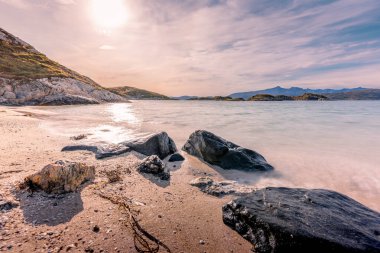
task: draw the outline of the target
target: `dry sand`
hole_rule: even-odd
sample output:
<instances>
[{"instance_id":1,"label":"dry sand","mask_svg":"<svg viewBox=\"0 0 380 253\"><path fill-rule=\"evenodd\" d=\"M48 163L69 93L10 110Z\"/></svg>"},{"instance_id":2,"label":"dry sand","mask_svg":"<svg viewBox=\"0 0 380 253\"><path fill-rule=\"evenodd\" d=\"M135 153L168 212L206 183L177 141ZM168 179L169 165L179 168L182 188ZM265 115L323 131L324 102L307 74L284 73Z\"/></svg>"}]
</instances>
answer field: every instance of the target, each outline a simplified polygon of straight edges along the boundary
<instances>
[{"instance_id":1,"label":"dry sand","mask_svg":"<svg viewBox=\"0 0 380 253\"><path fill-rule=\"evenodd\" d=\"M15 252L135 252L132 230L123 224L128 218L127 214L116 205L98 195L100 189L107 194L121 196L128 199L138 220L144 229L159 239L170 248L171 252L250 252L252 245L222 222L222 205L230 201L231 197L218 198L206 194L189 184L192 179L206 174L217 179L224 179L217 171L194 158L185 155L186 159L183 163L170 163L171 177L169 182L161 181L152 176L139 174L135 169L135 165L144 157L136 153L130 153L118 157L102 160L96 160L91 152L60 152L63 146L80 142L47 133L38 127L41 121L49 119L44 113L27 108L0 107L0 199L12 200L20 205L6 212L0 213L0 251ZM97 175L95 183L84 185L79 192L56 196L39 193L20 192L15 186L27 176L38 171L48 164L57 160L67 160L96 165ZM117 170L122 172L122 181L108 184L103 172L108 170ZM92 231L95 226L99 227L99 232ZM161 246L160 252L166 252Z\"/></svg>"}]
</instances>

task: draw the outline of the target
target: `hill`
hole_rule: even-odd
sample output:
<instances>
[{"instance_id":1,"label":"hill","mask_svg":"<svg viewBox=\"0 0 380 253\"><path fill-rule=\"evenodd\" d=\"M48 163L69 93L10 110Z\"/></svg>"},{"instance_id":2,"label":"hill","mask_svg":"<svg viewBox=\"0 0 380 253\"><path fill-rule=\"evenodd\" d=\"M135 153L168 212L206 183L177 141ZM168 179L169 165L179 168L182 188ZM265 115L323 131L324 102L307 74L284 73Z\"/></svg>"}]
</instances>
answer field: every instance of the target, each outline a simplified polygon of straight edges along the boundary
<instances>
[{"instance_id":1,"label":"hill","mask_svg":"<svg viewBox=\"0 0 380 253\"><path fill-rule=\"evenodd\" d=\"M251 101L291 101L295 100L300 101L315 101L328 100L328 98L326 96L318 94L306 93L300 96L291 96L279 95L275 96L268 94L260 94L253 96L247 100Z\"/></svg>"},{"instance_id":2,"label":"hill","mask_svg":"<svg viewBox=\"0 0 380 253\"><path fill-rule=\"evenodd\" d=\"M339 93L327 94L323 94L331 100L380 100L380 89L367 89L365 90L359 90L347 92Z\"/></svg>"},{"instance_id":3,"label":"hill","mask_svg":"<svg viewBox=\"0 0 380 253\"><path fill-rule=\"evenodd\" d=\"M253 91L245 92L240 92L229 95L229 97L235 98L239 98L248 99L253 96L260 94L264 94L276 96L278 95L293 96L300 96L306 93L317 94L323 94L338 93L354 91L359 90L366 90L366 88L358 87L359 88L347 89L348 88L338 90L332 89L305 89L298 87L285 88L278 86L273 88L262 90Z\"/></svg>"},{"instance_id":4,"label":"hill","mask_svg":"<svg viewBox=\"0 0 380 253\"><path fill-rule=\"evenodd\" d=\"M143 89L139 89L134 87L124 86L120 87L108 88L108 90L121 96L127 99L149 100L170 100L171 98L167 96L157 93L149 91Z\"/></svg>"},{"instance_id":5,"label":"hill","mask_svg":"<svg viewBox=\"0 0 380 253\"><path fill-rule=\"evenodd\" d=\"M4 30L0 28L0 104L23 105L39 105L80 104L90 104L106 102L117 102L126 101L126 99L105 89L89 78L69 69L50 59L46 56L27 43Z\"/></svg>"}]
</instances>

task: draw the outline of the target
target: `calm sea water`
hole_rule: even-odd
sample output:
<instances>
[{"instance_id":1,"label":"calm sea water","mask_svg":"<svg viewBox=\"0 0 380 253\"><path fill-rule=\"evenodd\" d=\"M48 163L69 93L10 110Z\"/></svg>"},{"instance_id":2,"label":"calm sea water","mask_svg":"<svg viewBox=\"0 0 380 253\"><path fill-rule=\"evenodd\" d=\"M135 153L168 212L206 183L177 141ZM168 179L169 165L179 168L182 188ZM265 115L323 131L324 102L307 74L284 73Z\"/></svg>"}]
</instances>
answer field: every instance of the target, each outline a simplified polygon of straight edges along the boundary
<instances>
[{"instance_id":1,"label":"calm sea water","mask_svg":"<svg viewBox=\"0 0 380 253\"><path fill-rule=\"evenodd\" d=\"M193 130L202 129L210 131L240 145L254 150L262 154L276 169L274 173L264 176L260 176L254 173L247 173L232 171L225 174L226 179L231 179L258 187L273 186L281 186L332 189L343 193L380 212L380 101L366 101L272 102L227 102L205 101L135 101L127 104L115 104L80 106L46 107L42 109L55 113L41 126L59 134L69 136L85 133L92 133L87 142L112 142L116 143L152 132L165 131L172 137L180 149Z\"/></svg>"}]
</instances>

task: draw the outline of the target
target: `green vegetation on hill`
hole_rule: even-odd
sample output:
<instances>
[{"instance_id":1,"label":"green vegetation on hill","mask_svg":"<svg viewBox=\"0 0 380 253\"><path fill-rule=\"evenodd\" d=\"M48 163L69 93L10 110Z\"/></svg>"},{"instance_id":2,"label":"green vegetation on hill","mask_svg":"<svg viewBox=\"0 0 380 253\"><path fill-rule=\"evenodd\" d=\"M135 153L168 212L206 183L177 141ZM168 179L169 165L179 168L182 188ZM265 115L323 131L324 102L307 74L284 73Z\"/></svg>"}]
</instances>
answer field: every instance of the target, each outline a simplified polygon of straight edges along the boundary
<instances>
[{"instance_id":1,"label":"green vegetation on hill","mask_svg":"<svg viewBox=\"0 0 380 253\"><path fill-rule=\"evenodd\" d=\"M108 88L108 90L119 95L124 97L128 99L157 100L170 100L171 98L161 94L145 90L127 86L124 86L120 87Z\"/></svg>"},{"instance_id":2,"label":"green vegetation on hill","mask_svg":"<svg viewBox=\"0 0 380 253\"><path fill-rule=\"evenodd\" d=\"M249 97L249 101L280 101L299 100L305 100L309 101L316 100L327 100L329 99L325 96L323 95L308 93L306 93L300 96L289 96L281 95L275 96L267 94L260 94L253 96L250 99Z\"/></svg>"},{"instance_id":3,"label":"green vegetation on hill","mask_svg":"<svg viewBox=\"0 0 380 253\"><path fill-rule=\"evenodd\" d=\"M90 79L75 72L63 66L56 62L49 59L46 55L42 54L26 43L22 41L0 28L0 34L3 38L0 38L0 77L19 80L26 79L36 79L52 77L56 77L73 78L100 88L101 87Z\"/></svg>"}]
</instances>

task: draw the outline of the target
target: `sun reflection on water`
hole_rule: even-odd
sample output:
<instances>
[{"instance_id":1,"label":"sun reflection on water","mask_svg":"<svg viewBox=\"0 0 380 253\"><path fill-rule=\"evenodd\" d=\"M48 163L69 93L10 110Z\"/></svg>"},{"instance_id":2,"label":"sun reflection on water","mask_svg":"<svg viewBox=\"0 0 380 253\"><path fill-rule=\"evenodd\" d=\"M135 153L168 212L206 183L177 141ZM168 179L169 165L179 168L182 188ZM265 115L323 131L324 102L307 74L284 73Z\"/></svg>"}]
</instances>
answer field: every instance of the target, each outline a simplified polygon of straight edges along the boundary
<instances>
[{"instance_id":1,"label":"sun reflection on water","mask_svg":"<svg viewBox=\"0 0 380 253\"><path fill-rule=\"evenodd\" d=\"M126 122L126 123L135 125L141 123L141 121L137 118L133 108L132 104L128 104L124 103L126 104L114 104L110 106L108 110L111 114L111 117L114 122Z\"/></svg>"}]
</instances>

